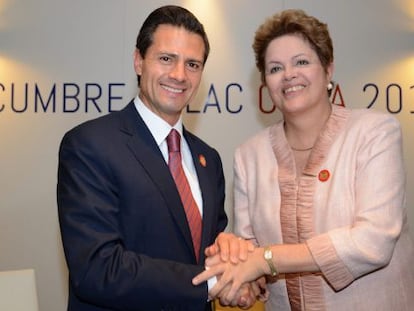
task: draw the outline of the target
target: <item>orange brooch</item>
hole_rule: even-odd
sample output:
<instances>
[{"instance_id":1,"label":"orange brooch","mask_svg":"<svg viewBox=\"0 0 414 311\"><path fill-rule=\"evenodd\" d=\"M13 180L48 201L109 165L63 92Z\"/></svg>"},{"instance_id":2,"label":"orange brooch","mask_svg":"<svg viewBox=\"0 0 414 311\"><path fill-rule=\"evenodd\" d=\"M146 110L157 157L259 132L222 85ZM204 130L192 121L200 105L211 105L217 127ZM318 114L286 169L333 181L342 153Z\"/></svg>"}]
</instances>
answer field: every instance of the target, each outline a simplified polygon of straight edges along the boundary
<instances>
[{"instance_id":1,"label":"orange brooch","mask_svg":"<svg viewBox=\"0 0 414 311\"><path fill-rule=\"evenodd\" d=\"M200 164L204 167L206 167L207 163L206 164L206 159L204 155L200 154L199 156L199 160Z\"/></svg>"},{"instance_id":2,"label":"orange brooch","mask_svg":"<svg viewBox=\"0 0 414 311\"><path fill-rule=\"evenodd\" d=\"M330 172L326 169L322 170L321 170L318 175L318 179L322 182L326 182L330 177Z\"/></svg>"}]
</instances>

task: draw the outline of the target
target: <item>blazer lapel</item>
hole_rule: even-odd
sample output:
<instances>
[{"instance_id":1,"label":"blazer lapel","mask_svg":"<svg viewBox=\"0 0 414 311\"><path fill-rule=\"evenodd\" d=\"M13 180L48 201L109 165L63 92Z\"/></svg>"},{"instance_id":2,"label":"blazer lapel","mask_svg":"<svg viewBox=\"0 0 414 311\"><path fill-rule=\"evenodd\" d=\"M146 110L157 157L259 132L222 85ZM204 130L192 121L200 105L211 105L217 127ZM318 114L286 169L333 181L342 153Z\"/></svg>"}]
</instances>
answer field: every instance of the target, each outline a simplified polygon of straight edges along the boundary
<instances>
[{"instance_id":1,"label":"blazer lapel","mask_svg":"<svg viewBox=\"0 0 414 311\"><path fill-rule=\"evenodd\" d=\"M159 190L161 195L164 199L166 206L170 209L170 213L180 229L184 239L192 253L194 252L190 231L182 203L174 181L170 173L169 169L155 140L136 109L132 101L122 112L123 123L120 130L131 137L127 144L137 160L147 173Z\"/></svg>"}]
</instances>

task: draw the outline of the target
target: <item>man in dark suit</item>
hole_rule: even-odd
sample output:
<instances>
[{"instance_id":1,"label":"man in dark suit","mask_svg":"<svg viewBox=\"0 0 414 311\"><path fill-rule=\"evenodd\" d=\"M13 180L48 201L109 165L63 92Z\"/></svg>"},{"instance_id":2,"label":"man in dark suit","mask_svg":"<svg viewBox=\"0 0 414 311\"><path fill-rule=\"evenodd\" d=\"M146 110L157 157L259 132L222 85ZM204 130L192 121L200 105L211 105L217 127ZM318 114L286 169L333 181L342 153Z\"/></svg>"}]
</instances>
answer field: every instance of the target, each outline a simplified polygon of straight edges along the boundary
<instances>
[{"instance_id":1,"label":"man in dark suit","mask_svg":"<svg viewBox=\"0 0 414 311\"><path fill-rule=\"evenodd\" d=\"M184 310L199 311L210 310L207 285L193 286L190 280L204 269L204 250L228 224L224 209L225 185L221 160L217 151L189 132L182 125L181 112L193 98L199 86L203 69L209 53L209 43L202 24L188 10L175 6L166 6L153 11L144 22L138 36L134 58L134 66L138 77L139 95L122 110L84 123L67 132L60 145L57 192L59 219L64 249L69 271L69 293L68 310L84 311L111 310ZM190 228L179 192L168 166L168 151L166 139L172 128L180 134L182 161L194 200L202 219L200 248L196 250L193 245Z\"/></svg>"}]
</instances>

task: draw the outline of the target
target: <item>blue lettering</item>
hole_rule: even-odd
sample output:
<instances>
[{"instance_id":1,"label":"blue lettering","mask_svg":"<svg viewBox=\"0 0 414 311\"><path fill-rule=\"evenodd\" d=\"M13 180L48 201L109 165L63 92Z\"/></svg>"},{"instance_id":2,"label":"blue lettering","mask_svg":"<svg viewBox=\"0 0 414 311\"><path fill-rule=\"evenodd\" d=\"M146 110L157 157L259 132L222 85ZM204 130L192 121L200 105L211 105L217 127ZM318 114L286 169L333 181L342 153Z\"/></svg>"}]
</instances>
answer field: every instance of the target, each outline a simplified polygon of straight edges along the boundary
<instances>
[{"instance_id":1,"label":"blue lettering","mask_svg":"<svg viewBox=\"0 0 414 311\"><path fill-rule=\"evenodd\" d=\"M0 108L0 112L2 112L4 110L5 106L3 103ZM2 91L5 91L5 89L4 85L0 83L0 88L1 86Z\"/></svg>"},{"instance_id":2,"label":"blue lettering","mask_svg":"<svg viewBox=\"0 0 414 311\"><path fill-rule=\"evenodd\" d=\"M24 106L25 107L20 110L18 108L17 110L14 104L14 83L12 83L11 88L11 99L12 97L11 106L12 110L17 113L21 113L27 110L28 102L27 97L28 99L28 83L25 83L25 94L24 98L25 98L24 102L25 102Z\"/></svg>"},{"instance_id":3,"label":"blue lettering","mask_svg":"<svg viewBox=\"0 0 414 311\"><path fill-rule=\"evenodd\" d=\"M79 100L77 96L79 95L79 88L76 84L70 83L64 83L63 86L63 112L76 112L79 108L80 104ZM76 105L75 108L74 108L71 110L67 108L67 99L73 99ZM74 87L76 91L75 91L74 95L67 95L68 89L68 88L73 87Z\"/></svg>"},{"instance_id":4,"label":"blue lettering","mask_svg":"<svg viewBox=\"0 0 414 311\"><path fill-rule=\"evenodd\" d=\"M39 98L41 108L43 108L43 112L46 112L48 108L51 101L52 101L52 112L55 113L56 111L56 104L55 100L56 96L56 86L54 83L51 91L49 94L46 104L44 102L37 84L35 84L35 99L34 97L35 112L38 112L38 100Z\"/></svg>"},{"instance_id":5,"label":"blue lettering","mask_svg":"<svg viewBox=\"0 0 414 311\"><path fill-rule=\"evenodd\" d=\"M190 105L187 105L186 108L186 113L200 113L200 110L190 110Z\"/></svg>"},{"instance_id":6,"label":"blue lettering","mask_svg":"<svg viewBox=\"0 0 414 311\"><path fill-rule=\"evenodd\" d=\"M239 113L242 109L242 105L239 105L238 110L231 110L229 104L230 100L229 99L229 92L230 88L237 86L240 92L242 92L243 89L242 88L239 84L235 83L230 83L226 88L226 108L228 112L233 113Z\"/></svg>"},{"instance_id":7,"label":"blue lettering","mask_svg":"<svg viewBox=\"0 0 414 311\"><path fill-rule=\"evenodd\" d=\"M100 108L96 102L97 99L100 98L101 94L102 94L102 90L99 84L91 83L86 83L85 88L85 111L87 114L88 110L88 102L91 101L94 105L96 108L98 112L102 112ZM92 87L96 87L98 91L98 95L97 95L94 97L90 97L89 94L89 88Z\"/></svg>"},{"instance_id":8,"label":"blue lettering","mask_svg":"<svg viewBox=\"0 0 414 311\"><path fill-rule=\"evenodd\" d=\"M125 84L123 83L110 83L108 89L108 111L111 112L115 110L112 110L112 100L121 100L124 98L121 96L112 96L112 87L121 86L125 86Z\"/></svg>"},{"instance_id":9,"label":"blue lettering","mask_svg":"<svg viewBox=\"0 0 414 311\"><path fill-rule=\"evenodd\" d=\"M216 107L218 112L221 113L221 111L218 99L215 91L214 86L215 85L211 84L208 94L207 100L205 105L204 108L203 113L205 113L207 109L207 107L211 106ZM209 99L212 94L214 98L214 102L208 102Z\"/></svg>"}]
</instances>

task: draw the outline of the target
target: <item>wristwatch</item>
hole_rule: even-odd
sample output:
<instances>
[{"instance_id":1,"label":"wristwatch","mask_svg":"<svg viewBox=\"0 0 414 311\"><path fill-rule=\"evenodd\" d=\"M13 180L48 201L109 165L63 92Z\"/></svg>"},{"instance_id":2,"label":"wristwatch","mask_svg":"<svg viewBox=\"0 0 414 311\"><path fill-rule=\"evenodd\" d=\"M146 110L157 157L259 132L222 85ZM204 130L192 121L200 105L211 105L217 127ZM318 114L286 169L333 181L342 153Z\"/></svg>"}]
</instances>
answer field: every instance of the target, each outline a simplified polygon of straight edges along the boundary
<instances>
[{"instance_id":1,"label":"wristwatch","mask_svg":"<svg viewBox=\"0 0 414 311\"><path fill-rule=\"evenodd\" d=\"M278 275L277 269L276 269L272 259L273 259L273 254L271 249L270 246L268 246L264 248L264 258L266 261L270 269L270 273L272 277L274 277Z\"/></svg>"}]
</instances>

